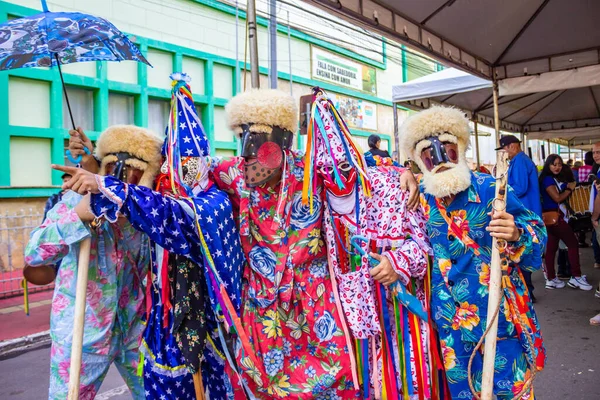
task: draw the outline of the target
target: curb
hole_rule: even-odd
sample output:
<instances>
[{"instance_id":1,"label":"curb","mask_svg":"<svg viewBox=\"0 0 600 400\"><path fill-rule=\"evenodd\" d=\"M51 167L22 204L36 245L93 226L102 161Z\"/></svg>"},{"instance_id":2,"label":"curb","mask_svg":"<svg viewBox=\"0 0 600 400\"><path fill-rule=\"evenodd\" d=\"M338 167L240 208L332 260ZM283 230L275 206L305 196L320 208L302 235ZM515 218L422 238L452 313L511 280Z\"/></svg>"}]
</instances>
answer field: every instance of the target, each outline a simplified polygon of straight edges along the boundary
<instances>
[{"instance_id":1,"label":"curb","mask_svg":"<svg viewBox=\"0 0 600 400\"><path fill-rule=\"evenodd\" d=\"M45 346L51 344L50 334L50 330L45 331L18 338L0 342L0 359L8 358L13 355Z\"/></svg>"}]
</instances>

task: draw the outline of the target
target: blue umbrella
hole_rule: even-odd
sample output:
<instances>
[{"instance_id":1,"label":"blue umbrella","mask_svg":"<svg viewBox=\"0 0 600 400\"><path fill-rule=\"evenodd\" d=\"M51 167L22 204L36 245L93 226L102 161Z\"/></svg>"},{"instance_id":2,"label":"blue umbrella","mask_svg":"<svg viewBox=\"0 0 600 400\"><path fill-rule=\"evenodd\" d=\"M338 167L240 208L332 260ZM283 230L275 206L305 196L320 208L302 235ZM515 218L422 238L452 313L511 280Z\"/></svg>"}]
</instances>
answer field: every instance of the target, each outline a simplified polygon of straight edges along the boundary
<instances>
[{"instance_id":1,"label":"blue umbrella","mask_svg":"<svg viewBox=\"0 0 600 400\"><path fill-rule=\"evenodd\" d=\"M0 70L5 70L32 67L58 67L71 120L74 130L75 126L60 64L88 61L114 61L129 60L138 61L150 65L137 47L120 31L113 24L102 18L75 12L49 12L47 7L46 0L41 0L43 12L35 15L9 21L0 25Z\"/></svg>"}]
</instances>

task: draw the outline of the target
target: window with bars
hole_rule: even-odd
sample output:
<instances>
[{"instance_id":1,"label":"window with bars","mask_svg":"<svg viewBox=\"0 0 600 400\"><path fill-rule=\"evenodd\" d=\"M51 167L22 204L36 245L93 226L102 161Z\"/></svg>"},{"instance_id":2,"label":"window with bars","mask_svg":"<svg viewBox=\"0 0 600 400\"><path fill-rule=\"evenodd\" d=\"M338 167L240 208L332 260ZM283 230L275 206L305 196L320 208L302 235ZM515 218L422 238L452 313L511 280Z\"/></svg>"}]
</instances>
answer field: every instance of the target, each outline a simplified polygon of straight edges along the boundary
<instances>
[{"instance_id":1,"label":"window with bars","mask_svg":"<svg viewBox=\"0 0 600 400\"><path fill-rule=\"evenodd\" d=\"M170 101L166 100L158 99L152 99L152 98L148 100L148 128L156 133L160 135L164 134L166 127L167 127L170 109Z\"/></svg>"},{"instance_id":2,"label":"window with bars","mask_svg":"<svg viewBox=\"0 0 600 400\"><path fill-rule=\"evenodd\" d=\"M67 86L67 91L74 122L76 127L80 127L85 131L89 131L94 130L94 92L90 90L71 86ZM69 110L65 96L63 94L63 108L63 127L66 129L72 129L72 124L69 113Z\"/></svg>"},{"instance_id":3,"label":"window with bars","mask_svg":"<svg viewBox=\"0 0 600 400\"><path fill-rule=\"evenodd\" d=\"M109 93L109 126L123 124L134 124L135 119L134 112L135 105L134 96L117 93Z\"/></svg>"}]
</instances>

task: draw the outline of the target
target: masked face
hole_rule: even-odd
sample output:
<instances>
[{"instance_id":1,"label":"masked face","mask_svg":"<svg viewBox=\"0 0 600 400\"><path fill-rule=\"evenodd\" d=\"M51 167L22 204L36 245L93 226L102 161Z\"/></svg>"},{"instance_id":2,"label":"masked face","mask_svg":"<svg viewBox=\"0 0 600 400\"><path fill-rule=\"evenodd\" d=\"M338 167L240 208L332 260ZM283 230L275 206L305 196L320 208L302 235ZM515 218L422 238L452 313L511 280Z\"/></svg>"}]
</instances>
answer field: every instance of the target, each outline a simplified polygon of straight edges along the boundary
<instances>
[{"instance_id":1,"label":"masked face","mask_svg":"<svg viewBox=\"0 0 600 400\"><path fill-rule=\"evenodd\" d=\"M432 136L423 140L417 144L417 149L422 148L420 155L421 160L427 171L431 171L436 173L441 170L448 169L448 164L457 164L459 159L458 154L458 145L455 137L447 133L438 136Z\"/></svg>"},{"instance_id":2,"label":"masked face","mask_svg":"<svg viewBox=\"0 0 600 400\"><path fill-rule=\"evenodd\" d=\"M356 170L352 168L348 162L344 161L338 165L341 175L340 177L343 184L342 188L339 187L335 180L333 172L333 167L329 166L324 166L319 169L319 173L323 179L324 185L327 191L327 196L330 206L336 213L344 215L352 213L355 209L356 201L355 192L356 188L355 184L357 179L357 174Z\"/></svg>"},{"instance_id":3,"label":"masked face","mask_svg":"<svg viewBox=\"0 0 600 400\"><path fill-rule=\"evenodd\" d=\"M457 137L447 132L438 135L432 135L418 142L415 147L414 158L423 173L423 184L426 192L439 198L443 198L460 192L469 187L471 179L470 170L464 156L465 149L459 146Z\"/></svg>"},{"instance_id":4,"label":"masked face","mask_svg":"<svg viewBox=\"0 0 600 400\"><path fill-rule=\"evenodd\" d=\"M146 163L132 156L129 153L122 152L110 154L105 158L106 162L104 169L105 175L115 177L123 182L138 185L144 173L143 168L146 164Z\"/></svg>"},{"instance_id":5,"label":"masked face","mask_svg":"<svg viewBox=\"0 0 600 400\"><path fill-rule=\"evenodd\" d=\"M187 186L192 188L199 184L202 180L206 178L206 170L205 172L202 165L206 165L200 157L181 157L181 168L182 172L181 181L183 183ZM166 160L161 167L161 172L164 176L168 175L169 171L168 164Z\"/></svg>"},{"instance_id":6,"label":"masked face","mask_svg":"<svg viewBox=\"0 0 600 400\"><path fill-rule=\"evenodd\" d=\"M278 127L272 127L272 133L259 133L251 131L252 127L249 125L242 125L242 155L245 160L244 171L244 175L246 183L249 187L255 187L264 184L279 173L282 167L284 158L284 150L290 149L292 145L293 134Z\"/></svg>"},{"instance_id":7,"label":"masked face","mask_svg":"<svg viewBox=\"0 0 600 400\"><path fill-rule=\"evenodd\" d=\"M183 176L182 180L184 184L191 187L197 180L199 175L200 167L200 163L198 157L188 157L182 160L182 170Z\"/></svg>"}]
</instances>

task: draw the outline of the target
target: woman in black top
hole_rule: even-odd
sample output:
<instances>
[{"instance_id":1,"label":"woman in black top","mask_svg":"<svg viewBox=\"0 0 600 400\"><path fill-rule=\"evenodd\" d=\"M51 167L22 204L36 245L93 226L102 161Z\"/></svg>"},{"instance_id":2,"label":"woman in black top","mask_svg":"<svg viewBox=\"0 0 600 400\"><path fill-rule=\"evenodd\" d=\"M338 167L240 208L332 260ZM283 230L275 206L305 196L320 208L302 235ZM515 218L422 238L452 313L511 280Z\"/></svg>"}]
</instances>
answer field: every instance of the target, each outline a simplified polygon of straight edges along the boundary
<instances>
[{"instance_id":1,"label":"woman in black top","mask_svg":"<svg viewBox=\"0 0 600 400\"><path fill-rule=\"evenodd\" d=\"M390 158L390 153L386 150L380 150L379 147L381 140L380 136L379 136L375 134L371 134L368 139L368 143L370 150L369 149L370 152L373 156L386 157Z\"/></svg>"}]
</instances>

